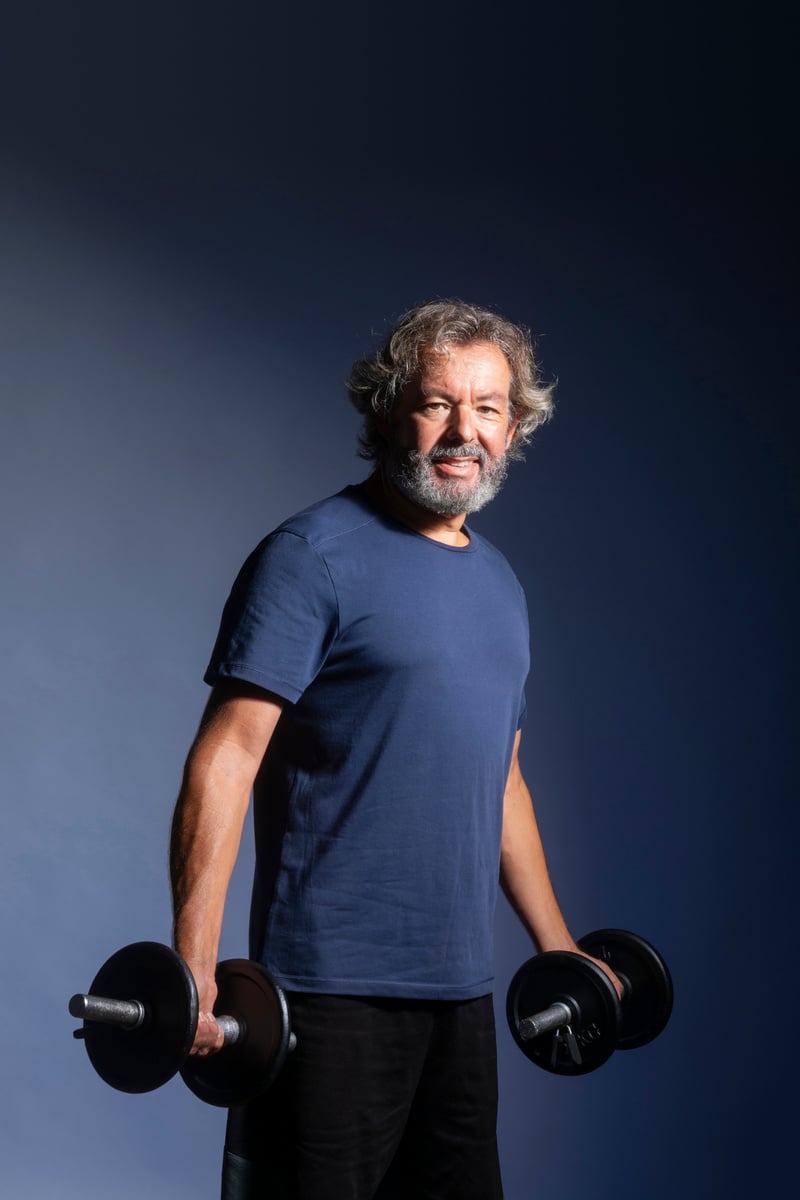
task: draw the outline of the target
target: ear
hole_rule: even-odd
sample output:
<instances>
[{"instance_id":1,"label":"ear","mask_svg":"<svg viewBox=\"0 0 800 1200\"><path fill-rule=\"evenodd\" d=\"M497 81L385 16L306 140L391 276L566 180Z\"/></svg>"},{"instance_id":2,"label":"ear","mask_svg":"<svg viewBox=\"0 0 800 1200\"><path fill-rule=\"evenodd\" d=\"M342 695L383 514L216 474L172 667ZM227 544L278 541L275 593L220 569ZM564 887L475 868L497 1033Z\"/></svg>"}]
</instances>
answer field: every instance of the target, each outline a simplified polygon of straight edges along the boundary
<instances>
[{"instance_id":1,"label":"ear","mask_svg":"<svg viewBox=\"0 0 800 1200\"><path fill-rule=\"evenodd\" d=\"M505 447L506 451L508 450L520 423L520 419L516 416L512 416L509 422L508 430L506 438Z\"/></svg>"}]
</instances>

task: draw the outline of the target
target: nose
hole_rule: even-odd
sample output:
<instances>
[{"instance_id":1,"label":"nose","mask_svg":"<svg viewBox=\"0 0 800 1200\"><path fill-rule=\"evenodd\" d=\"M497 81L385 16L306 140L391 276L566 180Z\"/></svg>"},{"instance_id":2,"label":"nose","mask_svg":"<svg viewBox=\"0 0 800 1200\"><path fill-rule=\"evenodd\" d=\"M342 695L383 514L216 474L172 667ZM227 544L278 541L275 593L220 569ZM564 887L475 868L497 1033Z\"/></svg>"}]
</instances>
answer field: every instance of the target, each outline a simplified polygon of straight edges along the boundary
<instances>
[{"instance_id":1,"label":"nose","mask_svg":"<svg viewBox=\"0 0 800 1200\"><path fill-rule=\"evenodd\" d=\"M448 431L454 441L460 444L465 444L474 440L475 433L474 414L470 404L463 403L461 404L454 404L450 410L450 418L448 426Z\"/></svg>"}]
</instances>

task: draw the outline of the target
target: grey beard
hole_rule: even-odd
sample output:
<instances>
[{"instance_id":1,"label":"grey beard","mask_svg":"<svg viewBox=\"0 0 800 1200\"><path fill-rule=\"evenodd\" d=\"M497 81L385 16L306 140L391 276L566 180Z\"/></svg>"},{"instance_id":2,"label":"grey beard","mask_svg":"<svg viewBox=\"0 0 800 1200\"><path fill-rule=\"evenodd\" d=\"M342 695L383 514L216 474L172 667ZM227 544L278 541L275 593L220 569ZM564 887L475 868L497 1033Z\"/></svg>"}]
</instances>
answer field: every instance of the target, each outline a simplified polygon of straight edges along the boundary
<instances>
[{"instance_id":1,"label":"grey beard","mask_svg":"<svg viewBox=\"0 0 800 1200\"><path fill-rule=\"evenodd\" d=\"M495 497L505 481L508 471L508 459L507 454L492 459L481 446L471 444L452 448L440 448L428 454L413 450L389 452L386 462L387 475L404 496L428 511L449 517L478 512ZM480 463L480 473L477 483L469 485L457 479L440 481L433 476L432 465L438 458L475 457Z\"/></svg>"}]
</instances>

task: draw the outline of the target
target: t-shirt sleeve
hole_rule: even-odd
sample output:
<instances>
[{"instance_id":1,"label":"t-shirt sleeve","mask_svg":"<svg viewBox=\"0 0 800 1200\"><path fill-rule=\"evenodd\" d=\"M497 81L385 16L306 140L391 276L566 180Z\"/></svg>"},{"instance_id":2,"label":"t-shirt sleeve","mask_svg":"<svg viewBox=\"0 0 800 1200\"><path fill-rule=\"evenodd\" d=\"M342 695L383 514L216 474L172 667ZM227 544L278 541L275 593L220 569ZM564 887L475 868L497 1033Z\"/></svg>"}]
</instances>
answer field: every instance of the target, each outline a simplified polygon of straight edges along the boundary
<instances>
[{"instance_id":1,"label":"t-shirt sleeve","mask_svg":"<svg viewBox=\"0 0 800 1200\"><path fill-rule=\"evenodd\" d=\"M338 627L338 609L334 588L324 561L304 537L285 530L270 535L249 556L238 575L225 606L217 639L204 679L212 685L225 678L241 679L259 686L295 703L322 667Z\"/></svg>"}]
</instances>

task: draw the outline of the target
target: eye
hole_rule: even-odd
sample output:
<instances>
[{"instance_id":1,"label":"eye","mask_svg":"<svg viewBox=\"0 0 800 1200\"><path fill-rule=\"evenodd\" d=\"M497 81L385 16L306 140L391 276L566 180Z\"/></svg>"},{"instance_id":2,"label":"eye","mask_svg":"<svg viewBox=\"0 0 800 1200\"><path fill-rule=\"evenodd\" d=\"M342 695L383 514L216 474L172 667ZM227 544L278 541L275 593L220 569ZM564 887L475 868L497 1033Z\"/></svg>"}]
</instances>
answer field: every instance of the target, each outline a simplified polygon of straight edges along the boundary
<instances>
[{"instance_id":1,"label":"eye","mask_svg":"<svg viewBox=\"0 0 800 1200\"><path fill-rule=\"evenodd\" d=\"M442 400L430 400L423 404L421 410L426 413L432 415L440 415L449 411L449 406L447 402Z\"/></svg>"}]
</instances>

